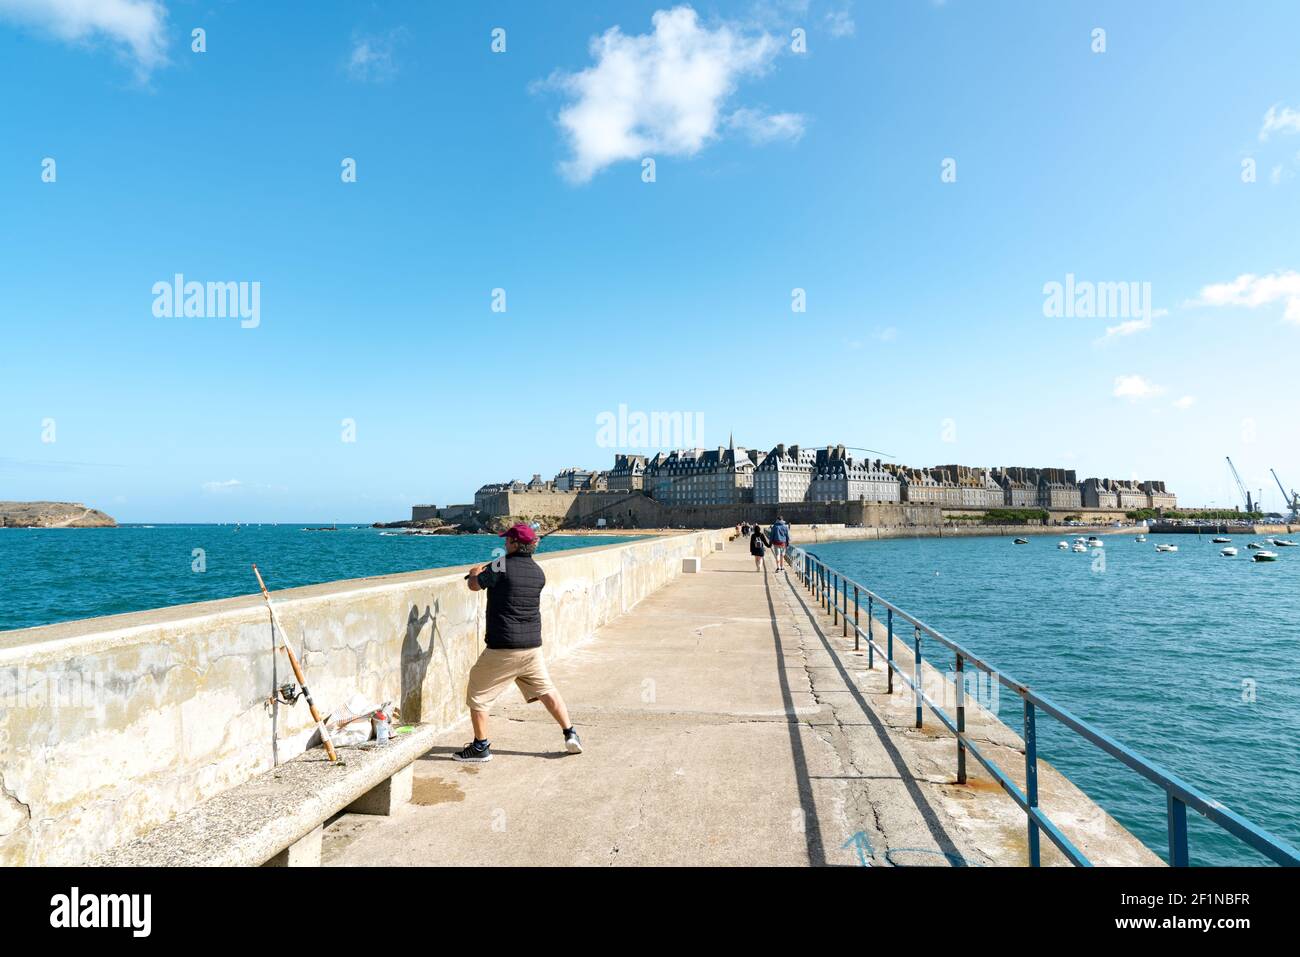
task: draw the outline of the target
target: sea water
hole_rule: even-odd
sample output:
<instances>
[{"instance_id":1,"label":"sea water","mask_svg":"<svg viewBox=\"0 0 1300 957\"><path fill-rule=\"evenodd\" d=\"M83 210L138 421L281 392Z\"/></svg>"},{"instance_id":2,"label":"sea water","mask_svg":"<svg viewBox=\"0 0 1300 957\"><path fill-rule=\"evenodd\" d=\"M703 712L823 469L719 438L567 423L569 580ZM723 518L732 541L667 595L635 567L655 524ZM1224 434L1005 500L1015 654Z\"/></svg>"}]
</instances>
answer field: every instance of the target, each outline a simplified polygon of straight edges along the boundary
<instances>
[{"instance_id":1,"label":"sea water","mask_svg":"<svg viewBox=\"0 0 1300 957\"><path fill-rule=\"evenodd\" d=\"M315 524L275 525L132 525L95 529L42 529L0 528L0 631L257 593L259 588L250 566L255 562L272 591L311 584L490 561L503 540L493 535L411 535L359 526L339 526L336 531L309 531ZM627 541L636 536L557 534L542 538L539 553Z\"/></svg>"},{"instance_id":2,"label":"sea water","mask_svg":"<svg viewBox=\"0 0 1300 957\"><path fill-rule=\"evenodd\" d=\"M1254 563L1246 544L1263 538L1232 535L1239 556L1225 559L1209 535L1148 535L1145 544L1125 534L1103 536L1105 547L1085 554L1059 549L1057 537L1032 536L1028 545L1014 545L1010 537L922 538L809 545L823 561L1118 740L1294 846L1300 846L1300 666L1300 548L1278 548L1278 562ZM1164 792L1040 711L1037 721L1039 752L1162 857L1167 855ZM1202 865L1266 863L1266 859L1194 812L1189 814L1191 862ZM1019 734L1022 729L1022 701L1005 687L999 696L999 717ZM944 673L953 669L952 655L923 645L923 654ZM1178 553L1156 553L1160 541L1180 546Z\"/></svg>"}]
</instances>

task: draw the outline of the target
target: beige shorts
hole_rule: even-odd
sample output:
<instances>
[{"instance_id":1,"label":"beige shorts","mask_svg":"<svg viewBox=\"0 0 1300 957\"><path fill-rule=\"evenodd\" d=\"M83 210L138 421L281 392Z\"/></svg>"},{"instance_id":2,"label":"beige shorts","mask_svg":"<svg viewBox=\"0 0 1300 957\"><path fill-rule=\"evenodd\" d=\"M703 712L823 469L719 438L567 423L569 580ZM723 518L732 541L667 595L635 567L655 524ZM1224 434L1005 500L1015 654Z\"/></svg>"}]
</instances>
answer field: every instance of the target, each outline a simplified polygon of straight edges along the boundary
<instances>
[{"instance_id":1,"label":"beige shorts","mask_svg":"<svg viewBox=\"0 0 1300 957\"><path fill-rule=\"evenodd\" d=\"M467 703L471 710L487 712L497 697L504 692L512 681L518 686L526 702L536 701L539 697L554 691L543 656L541 647L529 649L484 649L468 676Z\"/></svg>"}]
</instances>

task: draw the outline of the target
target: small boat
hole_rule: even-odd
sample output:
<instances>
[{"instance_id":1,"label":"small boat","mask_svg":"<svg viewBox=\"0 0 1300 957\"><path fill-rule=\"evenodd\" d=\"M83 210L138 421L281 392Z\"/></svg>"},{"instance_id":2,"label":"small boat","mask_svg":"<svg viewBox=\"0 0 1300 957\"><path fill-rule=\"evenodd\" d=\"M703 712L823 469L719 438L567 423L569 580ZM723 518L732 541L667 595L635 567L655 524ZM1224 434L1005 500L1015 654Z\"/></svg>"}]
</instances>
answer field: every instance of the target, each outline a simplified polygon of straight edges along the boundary
<instances>
[{"instance_id":1,"label":"small boat","mask_svg":"<svg viewBox=\"0 0 1300 957\"><path fill-rule=\"evenodd\" d=\"M1158 552L1178 552L1178 546L1170 544L1161 543L1155 545L1155 550Z\"/></svg>"},{"instance_id":2,"label":"small boat","mask_svg":"<svg viewBox=\"0 0 1300 957\"><path fill-rule=\"evenodd\" d=\"M1276 547L1294 547L1298 544L1292 540L1274 538L1269 541Z\"/></svg>"},{"instance_id":3,"label":"small boat","mask_svg":"<svg viewBox=\"0 0 1300 957\"><path fill-rule=\"evenodd\" d=\"M1267 550L1260 550L1255 553L1253 557L1254 561L1259 562L1270 562L1278 560L1278 553Z\"/></svg>"},{"instance_id":4,"label":"small boat","mask_svg":"<svg viewBox=\"0 0 1300 957\"><path fill-rule=\"evenodd\" d=\"M1013 544L1019 545L1028 544L1028 540L1023 538L1017 538L1013 540Z\"/></svg>"},{"instance_id":5,"label":"small boat","mask_svg":"<svg viewBox=\"0 0 1300 957\"><path fill-rule=\"evenodd\" d=\"M1136 542L1141 543L1145 543L1147 540L1145 535L1138 535L1135 539Z\"/></svg>"},{"instance_id":6,"label":"small boat","mask_svg":"<svg viewBox=\"0 0 1300 957\"><path fill-rule=\"evenodd\" d=\"M1086 546L1081 542L1075 542L1070 549L1074 552L1081 553L1086 553L1088 550Z\"/></svg>"},{"instance_id":7,"label":"small boat","mask_svg":"<svg viewBox=\"0 0 1300 957\"><path fill-rule=\"evenodd\" d=\"M1070 546L1067 541L1063 540L1059 542L1057 547L1062 550L1068 550Z\"/></svg>"},{"instance_id":8,"label":"small boat","mask_svg":"<svg viewBox=\"0 0 1300 957\"><path fill-rule=\"evenodd\" d=\"M1095 537L1092 537L1087 540L1086 545L1093 548L1104 547L1105 542Z\"/></svg>"},{"instance_id":9,"label":"small boat","mask_svg":"<svg viewBox=\"0 0 1300 957\"><path fill-rule=\"evenodd\" d=\"M1212 539L1212 543L1219 543L1221 544L1231 542L1231 538L1220 536Z\"/></svg>"},{"instance_id":10,"label":"small boat","mask_svg":"<svg viewBox=\"0 0 1300 957\"><path fill-rule=\"evenodd\" d=\"M1221 550L1221 555L1225 557L1235 557L1238 553L1238 549L1229 545Z\"/></svg>"},{"instance_id":11,"label":"small boat","mask_svg":"<svg viewBox=\"0 0 1300 957\"><path fill-rule=\"evenodd\" d=\"M1264 545L1260 543L1256 542L1250 542L1247 546L1248 549L1263 549Z\"/></svg>"}]
</instances>

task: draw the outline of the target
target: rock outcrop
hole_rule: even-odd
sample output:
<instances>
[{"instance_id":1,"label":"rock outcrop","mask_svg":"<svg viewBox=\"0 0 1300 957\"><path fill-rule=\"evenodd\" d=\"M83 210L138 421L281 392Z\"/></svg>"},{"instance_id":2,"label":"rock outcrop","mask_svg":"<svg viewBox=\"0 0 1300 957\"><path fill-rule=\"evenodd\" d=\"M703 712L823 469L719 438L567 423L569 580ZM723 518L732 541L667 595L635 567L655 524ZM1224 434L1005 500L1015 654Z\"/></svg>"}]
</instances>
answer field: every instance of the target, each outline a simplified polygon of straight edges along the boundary
<instances>
[{"instance_id":1,"label":"rock outcrop","mask_svg":"<svg viewBox=\"0 0 1300 957\"><path fill-rule=\"evenodd\" d=\"M0 527L75 528L116 527L117 522L109 515L80 503L38 502L10 502L0 501Z\"/></svg>"}]
</instances>

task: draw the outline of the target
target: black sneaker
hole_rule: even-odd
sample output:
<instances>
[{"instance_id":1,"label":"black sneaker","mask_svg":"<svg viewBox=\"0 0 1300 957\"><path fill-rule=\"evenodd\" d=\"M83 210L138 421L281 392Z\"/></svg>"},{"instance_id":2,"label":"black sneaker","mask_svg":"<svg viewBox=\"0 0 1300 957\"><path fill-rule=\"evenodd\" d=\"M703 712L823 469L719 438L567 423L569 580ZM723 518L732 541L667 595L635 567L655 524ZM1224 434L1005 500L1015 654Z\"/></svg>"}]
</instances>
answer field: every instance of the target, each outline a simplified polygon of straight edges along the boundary
<instances>
[{"instance_id":1,"label":"black sneaker","mask_svg":"<svg viewBox=\"0 0 1300 957\"><path fill-rule=\"evenodd\" d=\"M583 752L582 745L576 730L570 729L564 732L564 740L566 751L573 754L578 754Z\"/></svg>"},{"instance_id":2,"label":"black sneaker","mask_svg":"<svg viewBox=\"0 0 1300 957\"><path fill-rule=\"evenodd\" d=\"M486 742L480 747L471 741L464 749L452 754L453 761L472 763L485 763L491 760L490 742Z\"/></svg>"}]
</instances>

